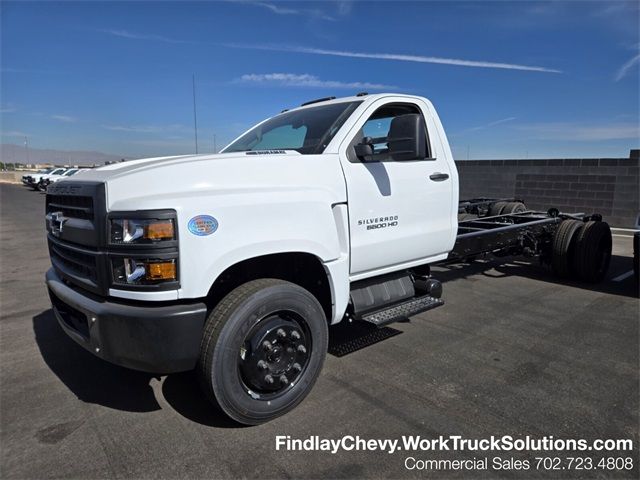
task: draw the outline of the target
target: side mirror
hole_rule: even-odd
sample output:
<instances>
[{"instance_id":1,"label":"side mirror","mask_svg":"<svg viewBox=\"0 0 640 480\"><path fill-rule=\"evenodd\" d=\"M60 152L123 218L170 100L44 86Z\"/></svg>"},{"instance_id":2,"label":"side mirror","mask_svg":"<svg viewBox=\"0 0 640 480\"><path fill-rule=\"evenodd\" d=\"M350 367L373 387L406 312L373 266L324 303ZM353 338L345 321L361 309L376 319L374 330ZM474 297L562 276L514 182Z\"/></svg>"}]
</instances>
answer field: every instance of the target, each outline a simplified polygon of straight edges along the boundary
<instances>
[{"instance_id":1,"label":"side mirror","mask_svg":"<svg viewBox=\"0 0 640 480\"><path fill-rule=\"evenodd\" d=\"M361 143L354 146L356 156L359 160L364 161L370 160L370 158L366 158L373 156L374 152L373 146L371 142L372 139L369 137L364 137Z\"/></svg>"},{"instance_id":2,"label":"side mirror","mask_svg":"<svg viewBox=\"0 0 640 480\"><path fill-rule=\"evenodd\" d=\"M426 130L423 117L419 114L404 114L396 117L392 119L387 139L389 154L395 161L420 160L426 158Z\"/></svg>"}]
</instances>

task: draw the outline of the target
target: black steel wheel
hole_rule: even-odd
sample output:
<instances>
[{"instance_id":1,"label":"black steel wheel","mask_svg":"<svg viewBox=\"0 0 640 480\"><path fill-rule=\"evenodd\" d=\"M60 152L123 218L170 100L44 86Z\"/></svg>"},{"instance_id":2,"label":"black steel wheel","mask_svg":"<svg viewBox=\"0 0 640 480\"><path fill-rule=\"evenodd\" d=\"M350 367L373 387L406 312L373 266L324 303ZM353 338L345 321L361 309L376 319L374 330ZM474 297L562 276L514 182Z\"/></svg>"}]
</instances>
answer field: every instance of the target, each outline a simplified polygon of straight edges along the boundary
<instances>
[{"instance_id":1,"label":"black steel wheel","mask_svg":"<svg viewBox=\"0 0 640 480\"><path fill-rule=\"evenodd\" d=\"M276 312L257 322L255 326L246 336L238 358L238 365L241 379L247 390L257 397L263 399L272 399L283 394L295 385L308 365L312 347L311 336L305 320L293 311L284 310Z\"/></svg>"},{"instance_id":2,"label":"black steel wheel","mask_svg":"<svg viewBox=\"0 0 640 480\"><path fill-rule=\"evenodd\" d=\"M328 325L323 309L317 300L311 293L297 285L279 279L259 279L243 284L232 291L214 308L206 322L198 368L200 382L207 396L228 416L240 423L250 425L263 423L286 413L299 404L311 390L320 372L326 355L328 340Z\"/></svg>"},{"instance_id":3,"label":"black steel wheel","mask_svg":"<svg viewBox=\"0 0 640 480\"><path fill-rule=\"evenodd\" d=\"M573 268L577 278L580 280L593 283L601 281L604 277L608 269L611 258L612 248L612 237L610 227L606 222L598 221L590 221L583 224L577 234L575 255L573 257Z\"/></svg>"},{"instance_id":4,"label":"black steel wheel","mask_svg":"<svg viewBox=\"0 0 640 480\"><path fill-rule=\"evenodd\" d=\"M568 278L574 276L573 259L575 252L576 236L576 232L582 227L583 223L577 220L568 219L562 221L555 232L553 241L551 262L553 271L555 275L561 278Z\"/></svg>"}]
</instances>

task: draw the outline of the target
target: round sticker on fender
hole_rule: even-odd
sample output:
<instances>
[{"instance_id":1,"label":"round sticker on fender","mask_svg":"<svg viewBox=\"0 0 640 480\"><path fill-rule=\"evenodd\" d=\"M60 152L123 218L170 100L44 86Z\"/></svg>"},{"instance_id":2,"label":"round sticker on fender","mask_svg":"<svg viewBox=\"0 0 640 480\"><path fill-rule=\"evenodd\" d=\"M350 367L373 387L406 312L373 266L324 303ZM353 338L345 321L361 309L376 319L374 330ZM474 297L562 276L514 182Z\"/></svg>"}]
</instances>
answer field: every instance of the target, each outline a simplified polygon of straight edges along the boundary
<instances>
[{"instance_id":1,"label":"round sticker on fender","mask_svg":"<svg viewBox=\"0 0 640 480\"><path fill-rule=\"evenodd\" d=\"M218 226L218 222L214 217L207 215L199 215L190 219L188 223L188 228L191 233L198 236L205 236L213 234L217 230Z\"/></svg>"}]
</instances>

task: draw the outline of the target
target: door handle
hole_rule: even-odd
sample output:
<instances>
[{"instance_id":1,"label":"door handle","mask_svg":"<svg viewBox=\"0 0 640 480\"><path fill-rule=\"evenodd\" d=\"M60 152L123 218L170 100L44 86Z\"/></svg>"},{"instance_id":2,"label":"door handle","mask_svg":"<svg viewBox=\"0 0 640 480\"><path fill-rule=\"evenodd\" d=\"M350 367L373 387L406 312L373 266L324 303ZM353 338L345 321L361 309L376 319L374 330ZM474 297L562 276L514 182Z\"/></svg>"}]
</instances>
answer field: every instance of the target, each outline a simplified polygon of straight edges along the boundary
<instances>
[{"instance_id":1,"label":"door handle","mask_svg":"<svg viewBox=\"0 0 640 480\"><path fill-rule=\"evenodd\" d=\"M428 177L433 181L443 181L449 178L449 174L437 172L432 174Z\"/></svg>"}]
</instances>

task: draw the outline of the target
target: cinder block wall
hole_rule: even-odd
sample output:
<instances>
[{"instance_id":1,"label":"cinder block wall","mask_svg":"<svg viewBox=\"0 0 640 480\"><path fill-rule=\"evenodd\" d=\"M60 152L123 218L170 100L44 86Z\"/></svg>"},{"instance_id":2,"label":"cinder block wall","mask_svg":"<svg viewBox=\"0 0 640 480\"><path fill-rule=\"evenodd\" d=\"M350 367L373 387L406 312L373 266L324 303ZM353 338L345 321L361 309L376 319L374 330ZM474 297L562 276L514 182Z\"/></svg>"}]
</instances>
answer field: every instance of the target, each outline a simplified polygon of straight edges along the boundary
<instances>
[{"instance_id":1,"label":"cinder block wall","mask_svg":"<svg viewBox=\"0 0 640 480\"><path fill-rule=\"evenodd\" d=\"M639 169L640 159L637 154L637 150L632 150L629 158L585 159L489 160L456 161L460 179L460 198L487 197L518 197L525 201L527 207L545 211L552 206L569 213L575 212L600 213L612 226L628 228L632 228L640 209Z\"/></svg>"}]
</instances>

